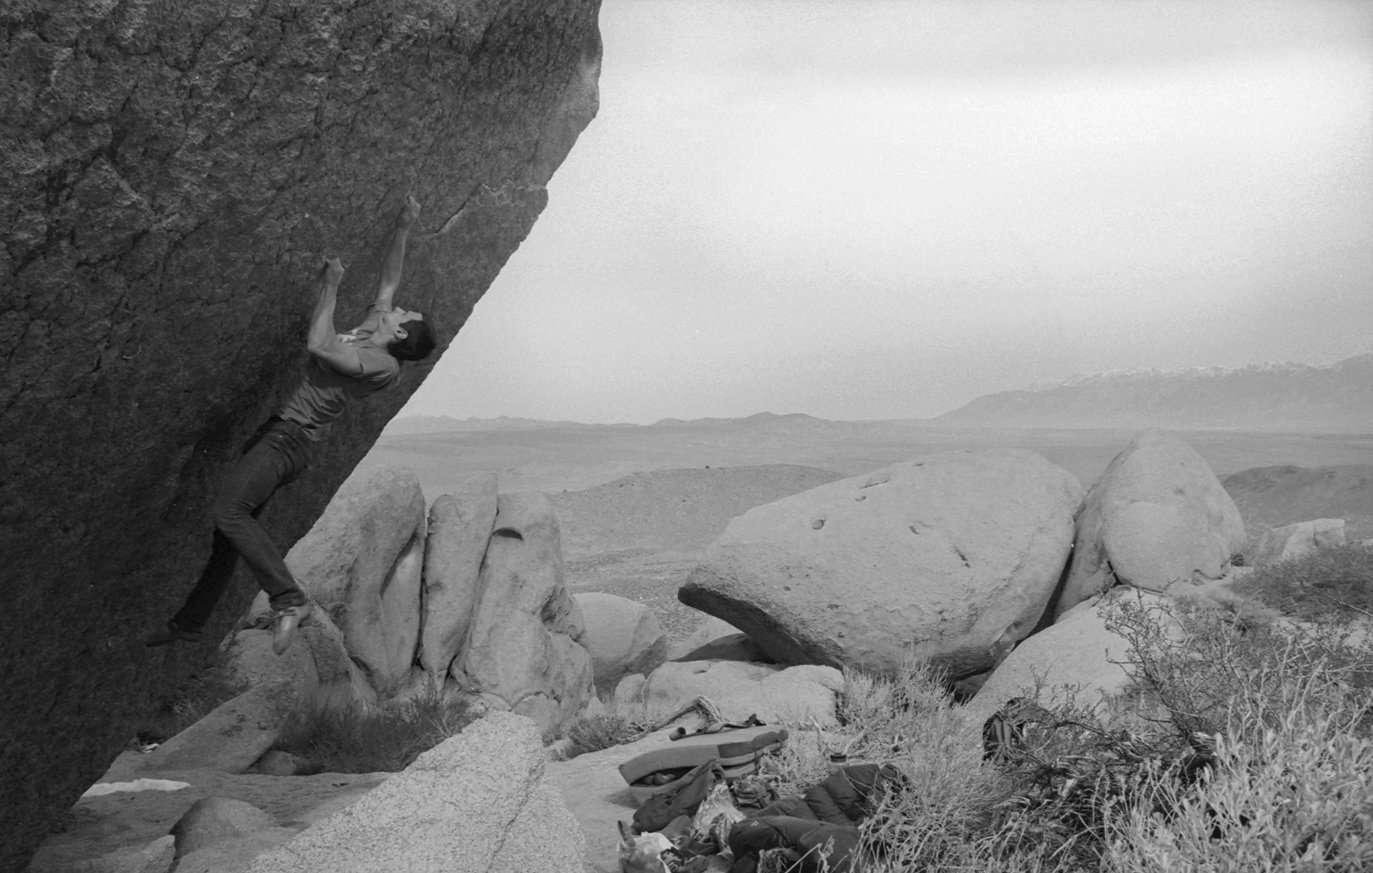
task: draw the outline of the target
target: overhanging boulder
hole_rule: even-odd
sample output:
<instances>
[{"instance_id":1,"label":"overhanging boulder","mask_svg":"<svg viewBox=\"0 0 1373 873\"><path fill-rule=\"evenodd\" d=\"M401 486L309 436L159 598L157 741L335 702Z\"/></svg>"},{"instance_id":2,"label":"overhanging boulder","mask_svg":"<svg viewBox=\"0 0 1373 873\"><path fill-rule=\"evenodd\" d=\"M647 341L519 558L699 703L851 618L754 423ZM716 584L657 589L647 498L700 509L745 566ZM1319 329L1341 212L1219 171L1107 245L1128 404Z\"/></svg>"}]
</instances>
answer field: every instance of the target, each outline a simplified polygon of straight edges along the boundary
<instances>
[{"instance_id":1,"label":"overhanging boulder","mask_svg":"<svg viewBox=\"0 0 1373 873\"><path fill-rule=\"evenodd\" d=\"M390 213L412 189L426 209L412 243L399 301L427 311L446 347L546 203L546 183L596 109L600 48L596 0L398 0L394 2L187 0L173 5L56 0L5 5L0 22L0 325L7 361L0 371L0 552L5 558L0 645L0 797L25 799L0 811L0 869L19 868L54 818L96 778L121 747L153 692L194 668L204 651L145 651L140 638L174 612L209 552L211 490L248 435L274 410L297 377L319 255L335 252L350 266L340 294L340 321L359 316L370 299ZM408 366L398 387L366 402L335 427L310 472L275 497L264 518L283 546L303 534L388 420L426 376L431 363ZM244 573L206 638L220 637L254 591Z\"/></svg>"}]
</instances>

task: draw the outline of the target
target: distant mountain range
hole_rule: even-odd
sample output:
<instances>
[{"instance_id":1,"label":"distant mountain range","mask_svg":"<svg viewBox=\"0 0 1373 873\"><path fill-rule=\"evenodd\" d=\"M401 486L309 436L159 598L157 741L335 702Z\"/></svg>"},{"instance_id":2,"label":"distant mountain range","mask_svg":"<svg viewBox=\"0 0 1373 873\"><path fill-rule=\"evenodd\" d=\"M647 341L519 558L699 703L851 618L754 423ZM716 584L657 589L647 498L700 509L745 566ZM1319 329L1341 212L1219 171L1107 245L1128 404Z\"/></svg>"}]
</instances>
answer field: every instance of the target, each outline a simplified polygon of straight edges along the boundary
<instances>
[{"instance_id":1,"label":"distant mountain range","mask_svg":"<svg viewBox=\"0 0 1373 873\"><path fill-rule=\"evenodd\" d=\"M1152 426L1196 429L1373 431L1373 354L1364 354L1325 367L1290 363L1253 365L1236 369L1204 368L1176 371L1153 370L1114 372L1074 378L1053 386L988 394L933 420L937 423L964 426L1085 428L1135 428Z\"/></svg>"},{"instance_id":2,"label":"distant mountain range","mask_svg":"<svg viewBox=\"0 0 1373 873\"><path fill-rule=\"evenodd\" d=\"M763 412L741 418L725 418L709 417L686 420L675 418L661 419L650 426L657 428L683 428L744 427L765 428L769 429L812 426L835 423L830 421L801 413L779 414L768 412Z\"/></svg>"},{"instance_id":3,"label":"distant mountain range","mask_svg":"<svg viewBox=\"0 0 1373 873\"><path fill-rule=\"evenodd\" d=\"M1253 365L1236 369L1200 368L1176 371L1149 370L1119 371L1076 377L1054 385L990 394L921 424L978 427L1093 429L1134 429L1150 427L1260 431L1299 431L1373 432L1373 352L1323 367L1290 363ZM800 413L780 414L765 412L742 418L661 419L651 425L595 424L510 417L485 419L438 416L408 416L392 420L385 433L392 435L544 429L641 428L705 431L743 428L759 433L841 433L844 428L860 426L860 422L836 422Z\"/></svg>"},{"instance_id":4,"label":"distant mountain range","mask_svg":"<svg viewBox=\"0 0 1373 873\"><path fill-rule=\"evenodd\" d=\"M394 418L386 427L385 434L394 436L438 433L473 432L531 429L612 427L616 425L597 425L568 421L551 421L505 416L489 419L418 415Z\"/></svg>"},{"instance_id":5,"label":"distant mountain range","mask_svg":"<svg viewBox=\"0 0 1373 873\"><path fill-rule=\"evenodd\" d=\"M385 430L387 435L418 435L436 433L464 433L507 430L645 428L669 430L680 429L703 430L747 428L753 430L770 431L825 427L849 423L834 422L799 413L781 414L763 412L741 418L721 418L713 417L690 419L664 418L650 425L620 424L590 424L563 420L555 421L503 416L490 419L468 418L462 419L446 416L406 416L393 419Z\"/></svg>"}]
</instances>

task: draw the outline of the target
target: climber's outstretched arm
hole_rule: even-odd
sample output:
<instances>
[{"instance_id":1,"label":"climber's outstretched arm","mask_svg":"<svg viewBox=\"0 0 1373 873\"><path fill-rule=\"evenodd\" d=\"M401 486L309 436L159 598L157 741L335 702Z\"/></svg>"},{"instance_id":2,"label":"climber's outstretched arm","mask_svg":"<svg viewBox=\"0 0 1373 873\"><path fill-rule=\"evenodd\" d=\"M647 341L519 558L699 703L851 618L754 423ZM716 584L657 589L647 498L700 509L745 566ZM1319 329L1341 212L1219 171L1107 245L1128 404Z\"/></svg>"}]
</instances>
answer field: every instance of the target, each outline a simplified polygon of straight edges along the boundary
<instances>
[{"instance_id":1,"label":"climber's outstretched arm","mask_svg":"<svg viewBox=\"0 0 1373 873\"><path fill-rule=\"evenodd\" d=\"M318 298L311 316L307 347L310 354L339 372L351 375L361 373L363 368L356 349L352 345L339 341L334 321L338 288L344 272L343 265L337 257L326 259L320 273Z\"/></svg>"},{"instance_id":2,"label":"climber's outstretched arm","mask_svg":"<svg viewBox=\"0 0 1373 873\"><path fill-rule=\"evenodd\" d=\"M397 217L386 253L384 257L376 296L364 321L355 328L356 332L369 333L379 328L381 315L394 309L393 299L401 281L406 250L409 234L420 213L420 203L411 195L407 195L406 201Z\"/></svg>"},{"instance_id":3,"label":"climber's outstretched arm","mask_svg":"<svg viewBox=\"0 0 1373 873\"><path fill-rule=\"evenodd\" d=\"M394 307L393 298L401 282L407 242L410 231L420 215L421 208L417 199L412 195L407 195L405 203L397 217L390 244L384 259L376 297L372 308L388 311Z\"/></svg>"}]
</instances>

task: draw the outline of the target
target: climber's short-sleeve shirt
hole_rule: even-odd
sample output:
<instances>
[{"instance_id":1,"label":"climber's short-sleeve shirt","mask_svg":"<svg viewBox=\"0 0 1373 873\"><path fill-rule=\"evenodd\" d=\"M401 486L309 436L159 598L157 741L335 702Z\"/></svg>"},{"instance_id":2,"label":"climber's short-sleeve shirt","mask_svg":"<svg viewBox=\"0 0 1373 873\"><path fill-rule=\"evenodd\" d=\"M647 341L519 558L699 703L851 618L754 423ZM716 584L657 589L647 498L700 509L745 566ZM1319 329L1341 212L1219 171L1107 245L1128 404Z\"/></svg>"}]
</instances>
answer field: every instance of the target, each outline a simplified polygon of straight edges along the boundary
<instances>
[{"instance_id":1,"label":"climber's short-sleeve shirt","mask_svg":"<svg viewBox=\"0 0 1373 873\"><path fill-rule=\"evenodd\" d=\"M375 320L371 315L361 326L337 336L342 343L356 344L360 370L356 373L342 372L312 356L306 365L300 385L282 407L278 417L299 424L310 439L318 440L329 424L343 413L350 401L361 399L396 382L400 372L399 362L385 350L359 342L371 336L375 327Z\"/></svg>"}]
</instances>

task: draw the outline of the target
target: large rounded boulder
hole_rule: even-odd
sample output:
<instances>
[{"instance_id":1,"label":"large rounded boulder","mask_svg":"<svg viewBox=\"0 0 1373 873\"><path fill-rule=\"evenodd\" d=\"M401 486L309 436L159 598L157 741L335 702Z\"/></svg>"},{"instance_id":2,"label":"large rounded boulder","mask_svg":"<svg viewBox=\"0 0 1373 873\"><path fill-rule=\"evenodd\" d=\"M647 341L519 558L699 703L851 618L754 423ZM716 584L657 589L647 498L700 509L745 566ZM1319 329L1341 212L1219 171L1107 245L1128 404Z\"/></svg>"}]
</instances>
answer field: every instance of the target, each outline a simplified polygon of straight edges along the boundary
<instances>
[{"instance_id":1,"label":"large rounded boulder","mask_svg":"<svg viewBox=\"0 0 1373 873\"><path fill-rule=\"evenodd\" d=\"M911 657L927 658L956 678L989 669L1037 625L1059 580L1072 543L1074 513L1081 498L1081 487L1073 475L1028 450L996 449L935 454L838 481L753 509L732 521L679 591L681 602L721 618L743 631L779 663L815 663L892 673Z\"/></svg>"},{"instance_id":2,"label":"large rounded boulder","mask_svg":"<svg viewBox=\"0 0 1373 873\"><path fill-rule=\"evenodd\" d=\"M1088 493L1077 519L1074 553L1067 578L1055 608L1059 617L1077 604L1120 583L1161 594L1177 583L1217 579L1224 575L1234 554L1241 552L1247 539L1239 511L1204 459L1182 439L1165 431L1151 430L1139 434L1110 464Z\"/></svg>"}]
</instances>

